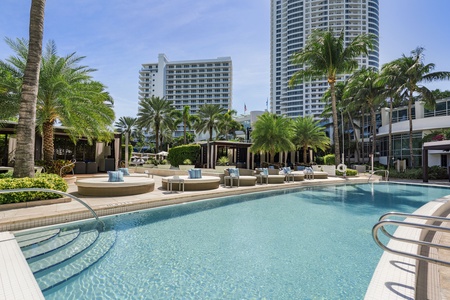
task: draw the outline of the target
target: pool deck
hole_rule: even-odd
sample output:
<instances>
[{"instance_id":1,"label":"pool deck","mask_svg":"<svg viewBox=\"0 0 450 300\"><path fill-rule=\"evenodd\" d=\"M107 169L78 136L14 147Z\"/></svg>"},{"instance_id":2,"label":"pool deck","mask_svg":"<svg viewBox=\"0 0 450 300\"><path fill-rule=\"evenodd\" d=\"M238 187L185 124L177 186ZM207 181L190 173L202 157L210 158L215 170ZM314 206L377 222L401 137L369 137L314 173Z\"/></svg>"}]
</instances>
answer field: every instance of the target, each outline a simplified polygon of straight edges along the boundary
<instances>
[{"instance_id":1,"label":"pool deck","mask_svg":"<svg viewBox=\"0 0 450 300\"><path fill-rule=\"evenodd\" d=\"M24 229L38 227L90 218L93 216L86 208L76 201L71 202L0 211L0 300L5 299L11 300L20 299L44 299L34 278L11 232ZM139 195L115 197L86 197L78 194L76 184L70 183L68 192L84 201L95 210L98 215L102 216L123 213L155 207L175 204L217 197L298 187L307 186L329 185L351 183L368 183L368 176L342 178L338 177L331 177L327 179L318 179L276 184L260 185L245 187L225 187L221 185L218 189L206 191L169 192L161 188L161 177L155 175L155 191ZM366 299L414 299L414 284L415 276L411 276L405 281L405 268L395 268L391 270L379 271L380 275L374 274ZM445 283L441 286L438 279L434 285L438 284L438 292L450 298L449 288L445 287ZM383 256L381 261L388 265L392 265L392 261L402 261L406 260L398 257L387 257ZM450 278L450 268L441 267L439 272L446 278ZM401 291L394 289L389 285L393 279L401 287ZM441 184L450 186L449 182L430 182L430 184ZM413 262L407 261L404 265L411 266ZM407 269L406 273L410 275L411 271ZM389 279L383 275L390 275ZM369 294L370 290L376 294ZM377 295L376 298L370 295ZM383 294L383 298L378 297Z\"/></svg>"}]
</instances>

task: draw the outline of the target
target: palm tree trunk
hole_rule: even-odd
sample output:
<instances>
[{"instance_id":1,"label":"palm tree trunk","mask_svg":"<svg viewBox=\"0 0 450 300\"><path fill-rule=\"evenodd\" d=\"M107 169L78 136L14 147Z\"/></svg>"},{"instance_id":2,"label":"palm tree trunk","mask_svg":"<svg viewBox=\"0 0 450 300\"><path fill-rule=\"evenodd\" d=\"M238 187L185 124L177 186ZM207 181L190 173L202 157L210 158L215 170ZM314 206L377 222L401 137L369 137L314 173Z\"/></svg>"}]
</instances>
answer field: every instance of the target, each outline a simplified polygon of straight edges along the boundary
<instances>
[{"instance_id":1,"label":"palm tree trunk","mask_svg":"<svg viewBox=\"0 0 450 300\"><path fill-rule=\"evenodd\" d=\"M413 93L411 90L410 92L408 104L408 108L409 126L409 140L410 160L410 168L413 168L414 166L413 146L413 139L412 135L413 131L412 109Z\"/></svg>"},{"instance_id":2,"label":"palm tree trunk","mask_svg":"<svg viewBox=\"0 0 450 300\"><path fill-rule=\"evenodd\" d=\"M48 162L52 161L54 157L54 134L53 123L51 122L44 122L43 125L43 134L44 154L44 159L47 163Z\"/></svg>"},{"instance_id":3,"label":"palm tree trunk","mask_svg":"<svg viewBox=\"0 0 450 300\"><path fill-rule=\"evenodd\" d=\"M159 129L160 131L159 125L156 125L155 128L155 143L156 153L159 153Z\"/></svg>"},{"instance_id":4,"label":"palm tree trunk","mask_svg":"<svg viewBox=\"0 0 450 300\"><path fill-rule=\"evenodd\" d=\"M388 149L387 166L387 170L391 169L390 168L390 164L392 153L392 118L393 106L392 99L393 101L392 97L390 100L389 121L389 125L388 144Z\"/></svg>"},{"instance_id":5,"label":"palm tree trunk","mask_svg":"<svg viewBox=\"0 0 450 300\"><path fill-rule=\"evenodd\" d=\"M354 133L355 140L356 144L356 149L357 161L359 164L360 160L360 155L359 142L359 138L357 134L356 136L356 131L354 122L352 117L349 111L347 110L348 115L350 123L351 126ZM350 137L350 132L349 135Z\"/></svg>"},{"instance_id":6,"label":"palm tree trunk","mask_svg":"<svg viewBox=\"0 0 450 300\"><path fill-rule=\"evenodd\" d=\"M373 157L375 157L376 149L376 113L372 106L371 105L370 111L371 109L371 118L372 136L372 149L371 153Z\"/></svg>"},{"instance_id":7,"label":"palm tree trunk","mask_svg":"<svg viewBox=\"0 0 450 300\"><path fill-rule=\"evenodd\" d=\"M307 164L307 148L308 148L305 144L303 147L303 160L304 164Z\"/></svg>"},{"instance_id":8,"label":"palm tree trunk","mask_svg":"<svg viewBox=\"0 0 450 300\"><path fill-rule=\"evenodd\" d=\"M335 150L334 152L335 154L335 162L337 166L341 163L340 154L340 145L339 141L338 124L338 119L336 103L335 84L334 80L329 79L328 82L330 86L331 97L332 105L333 125L333 134Z\"/></svg>"},{"instance_id":9,"label":"palm tree trunk","mask_svg":"<svg viewBox=\"0 0 450 300\"><path fill-rule=\"evenodd\" d=\"M36 107L39 79L40 65L42 53L42 46L44 19L45 0L32 0L30 14L29 39L29 47L27 61L23 78L21 99L20 101L19 116L17 128L17 144L13 177L34 177L34 157L35 137Z\"/></svg>"},{"instance_id":10,"label":"palm tree trunk","mask_svg":"<svg viewBox=\"0 0 450 300\"><path fill-rule=\"evenodd\" d=\"M363 164L365 164L365 158L366 160L365 154L366 156L365 149L365 120L364 113L365 113L364 109L362 109L361 114L361 118L362 136L362 150Z\"/></svg>"},{"instance_id":11,"label":"palm tree trunk","mask_svg":"<svg viewBox=\"0 0 450 300\"><path fill-rule=\"evenodd\" d=\"M129 156L128 150L129 138L129 132L125 132L125 150L124 154L125 158L125 168L128 168Z\"/></svg>"}]
</instances>

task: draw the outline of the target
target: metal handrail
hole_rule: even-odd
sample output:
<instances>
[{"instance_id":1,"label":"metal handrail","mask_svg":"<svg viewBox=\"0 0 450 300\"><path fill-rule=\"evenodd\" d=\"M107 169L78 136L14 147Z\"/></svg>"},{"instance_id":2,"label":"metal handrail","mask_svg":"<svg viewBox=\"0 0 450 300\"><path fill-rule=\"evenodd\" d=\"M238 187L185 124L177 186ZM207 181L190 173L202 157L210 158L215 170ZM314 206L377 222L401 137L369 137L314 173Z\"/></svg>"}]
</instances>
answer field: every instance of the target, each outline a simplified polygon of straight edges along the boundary
<instances>
[{"instance_id":1,"label":"metal handrail","mask_svg":"<svg viewBox=\"0 0 450 300\"><path fill-rule=\"evenodd\" d=\"M398 237L394 236L385 229L384 225L395 225L398 227L402 226L441 232L446 232L450 233L450 228L441 226L409 222L402 220L397 220L385 219L390 216L396 216L426 220L438 222L450 222L450 218L421 215L391 212L381 216L378 223L372 228L372 235L375 242L379 247L385 251L407 257L445 266L450 266L450 262L429 257L422 255L410 253L393 249L382 243L379 238L378 233L380 231L391 240L396 240L401 242L424 246L450 250L450 246L418 240Z\"/></svg>"},{"instance_id":2,"label":"metal handrail","mask_svg":"<svg viewBox=\"0 0 450 300\"><path fill-rule=\"evenodd\" d=\"M375 173L379 172L383 172L384 174L385 179L386 177L386 181L389 181L389 171L387 170L376 170L372 171L369 177L368 181L369 183L371 178Z\"/></svg>"},{"instance_id":3,"label":"metal handrail","mask_svg":"<svg viewBox=\"0 0 450 300\"><path fill-rule=\"evenodd\" d=\"M103 224L103 223L99 218L95 211L86 203L82 200L77 197L67 193L60 191L50 189L38 188L17 188L19 189L14 189L0 190L0 194L10 193L17 192L31 192L29 191L44 192L53 193L65 196L70 198L80 203L88 209L93 215L97 221Z\"/></svg>"},{"instance_id":4,"label":"metal handrail","mask_svg":"<svg viewBox=\"0 0 450 300\"><path fill-rule=\"evenodd\" d=\"M72 159L70 163L61 167L60 170L60 175L62 178L63 174L63 169L64 169L73 165L75 165L76 161L76 159ZM74 176L74 171L72 168L72 173Z\"/></svg>"}]
</instances>

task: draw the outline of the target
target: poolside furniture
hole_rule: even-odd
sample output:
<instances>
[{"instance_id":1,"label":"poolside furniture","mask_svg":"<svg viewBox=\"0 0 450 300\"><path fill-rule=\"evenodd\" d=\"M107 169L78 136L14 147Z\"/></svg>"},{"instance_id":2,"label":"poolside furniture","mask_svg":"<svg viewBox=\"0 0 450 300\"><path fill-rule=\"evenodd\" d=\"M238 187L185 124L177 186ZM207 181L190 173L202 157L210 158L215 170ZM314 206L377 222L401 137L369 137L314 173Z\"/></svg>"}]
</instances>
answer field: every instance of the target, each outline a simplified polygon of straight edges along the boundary
<instances>
[{"instance_id":1,"label":"poolside furniture","mask_svg":"<svg viewBox=\"0 0 450 300\"><path fill-rule=\"evenodd\" d=\"M184 187L184 191L196 191L207 190L218 189L220 182L220 178L217 176L203 176L200 178L189 178L189 176L179 176L178 178L183 180ZM169 177L165 177L161 178L162 184L162 189L169 190L169 179L173 179L173 176ZM172 189L180 189L179 183L173 182L172 185Z\"/></svg>"},{"instance_id":2,"label":"poolside furniture","mask_svg":"<svg viewBox=\"0 0 450 300\"><path fill-rule=\"evenodd\" d=\"M246 169L242 169L238 168L237 175L232 175L229 170L234 170L234 168L231 168L224 171L224 185L227 186L233 186L233 181L237 181L237 186L253 186L256 184L257 178L255 175L253 170Z\"/></svg>"},{"instance_id":3,"label":"poolside furniture","mask_svg":"<svg viewBox=\"0 0 450 300\"><path fill-rule=\"evenodd\" d=\"M268 170L267 168L263 168L261 169L256 169L256 175L255 175L260 182L260 184L263 184L263 180L266 184L270 183L268 181Z\"/></svg>"},{"instance_id":4,"label":"poolside furniture","mask_svg":"<svg viewBox=\"0 0 450 300\"><path fill-rule=\"evenodd\" d=\"M271 184L275 184L284 183L285 179L285 174L280 174L280 173L279 169L273 169L269 168L268 171L268 183Z\"/></svg>"},{"instance_id":5,"label":"poolside furniture","mask_svg":"<svg viewBox=\"0 0 450 300\"><path fill-rule=\"evenodd\" d=\"M184 192L185 189L184 184L184 179L179 177L180 176L176 175L171 178L168 178L168 188L167 190L172 192L173 190L173 185L174 183L178 185L178 191L182 190Z\"/></svg>"},{"instance_id":6,"label":"poolside furniture","mask_svg":"<svg viewBox=\"0 0 450 300\"><path fill-rule=\"evenodd\" d=\"M125 196L146 193L150 192L154 190L155 180L153 179L144 177L124 176L123 182L109 182L107 177L95 177L82 179L78 179L75 183L78 188L78 193L84 196L113 197L118 196Z\"/></svg>"}]
</instances>

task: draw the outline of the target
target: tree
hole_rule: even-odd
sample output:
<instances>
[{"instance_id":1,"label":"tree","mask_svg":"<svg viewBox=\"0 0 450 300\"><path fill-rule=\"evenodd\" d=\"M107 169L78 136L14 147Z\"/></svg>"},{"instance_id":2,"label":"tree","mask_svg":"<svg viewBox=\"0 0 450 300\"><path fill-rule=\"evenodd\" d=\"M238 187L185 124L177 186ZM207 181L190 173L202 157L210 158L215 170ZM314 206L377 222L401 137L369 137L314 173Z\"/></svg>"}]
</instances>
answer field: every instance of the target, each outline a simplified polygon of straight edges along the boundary
<instances>
[{"instance_id":1,"label":"tree","mask_svg":"<svg viewBox=\"0 0 450 300\"><path fill-rule=\"evenodd\" d=\"M91 144L94 139L108 139L112 136L109 128L114 121L113 100L105 90L105 86L99 82L92 80L90 73L96 70L78 64L85 57L78 57L73 53L64 57L58 57L55 43L51 40L46 46L41 62L39 81L39 90L37 95L36 114L36 124L43 136L44 161L53 161L54 153L54 124L59 123L67 127L68 133L74 142L80 137L86 137ZM4 65L20 74L24 70L26 58L28 54L27 41L23 39L12 40L7 38L8 45L16 52L17 56L10 57Z\"/></svg>"},{"instance_id":2,"label":"tree","mask_svg":"<svg viewBox=\"0 0 450 300\"><path fill-rule=\"evenodd\" d=\"M117 130L125 135L125 167L128 168L129 157L128 156L129 139L132 133L135 129L137 124L137 118L129 117L120 117L118 121L115 124Z\"/></svg>"},{"instance_id":3,"label":"tree","mask_svg":"<svg viewBox=\"0 0 450 300\"><path fill-rule=\"evenodd\" d=\"M267 112L266 112L259 116L253 127L251 135L253 143L249 150L253 153L269 153L270 157L270 162L273 163L275 154L279 152L290 151L296 150L292 138L294 133L292 124L292 120L284 116L280 116Z\"/></svg>"},{"instance_id":4,"label":"tree","mask_svg":"<svg viewBox=\"0 0 450 300\"><path fill-rule=\"evenodd\" d=\"M359 102L369 108L371 117L372 141L371 154L374 155L376 151L376 135L377 131L376 118L376 112L384 102L384 86L379 81L379 73L373 68L365 68L365 67L352 75L349 80L344 94L344 98L352 97L354 101Z\"/></svg>"},{"instance_id":5,"label":"tree","mask_svg":"<svg viewBox=\"0 0 450 300\"><path fill-rule=\"evenodd\" d=\"M168 127L173 128L174 123L176 127L174 116L175 117L176 113L172 105L172 101L165 100L165 98L156 97L155 95L150 98L143 99L139 102L138 115L137 125L142 128L148 131L153 131L155 135L155 150L157 154L160 150L160 137L163 127Z\"/></svg>"},{"instance_id":6,"label":"tree","mask_svg":"<svg viewBox=\"0 0 450 300\"><path fill-rule=\"evenodd\" d=\"M0 60L0 102L2 107L0 111L0 124L4 120L9 120L13 119L17 120L18 113L21 94L21 81L17 75L13 75L12 71L7 69L8 68L3 68L2 62Z\"/></svg>"},{"instance_id":7,"label":"tree","mask_svg":"<svg viewBox=\"0 0 450 300\"><path fill-rule=\"evenodd\" d=\"M184 106L183 110L180 116L179 117L183 126L183 140L184 144L187 144L188 142L188 135L187 128L191 129L195 123L197 120L198 122L198 117L190 114L190 107L188 106Z\"/></svg>"},{"instance_id":8,"label":"tree","mask_svg":"<svg viewBox=\"0 0 450 300\"><path fill-rule=\"evenodd\" d=\"M43 32L44 18L45 0L32 0L30 14L29 39L29 46L23 78L21 92L18 126L17 127L17 144L13 177L34 177L34 153L35 135L36 113L36 108L39 80L40 64L41 60Z\"/></svg>"},{"instance_id":9,"label":"tree","mask_svg":"<svg viewBox=\"0 0 450 300\"><path fill-rule=\"evenodd\" d=\"M402 96L406 97L408 104L409 134L410 167L414 168L413 142L412 135L413 131L412 112L412 105L416 96L425 102L428 107L433 107L435 104L435 98L432 92L428 88L421 84L423 82L430 82L438 80L450 80L450 71L431 72L435 69L435 64L431 63L424 65L424 48L418 47L412 51L410 56L403 55L402 57L389 63L385 66L386 72L393 73L391 72L399 71L401 83L397 89L397 93Z\"/></svg>"},{"instance_id":10,"label":"tree","mask_svg":"<svg viewBox=\"0 0 450 300\"><path fill-rule=\"evenodd\" d=\"M306 163L307 161L307 153L309 147L314 151L321 150L326 150L330 145L330 139L326 135L324 127L319 126L320 121L318 120L314 121L312 115L307 117L299 117L294 120L293 127L294 132L292 140L295 145L299 148L303 148L303 162Z\"/></svg>"},{"instance_id":11,"label":"tree","mask_svg":"<svg viewBox=\"0 0 450 300\"><path fill-rule=\"evenodd\" d=\"M200 133L204 133L208 132L209 136L208 141L212 141L213 132L215 131L218 132L219 130L218 124L220 119L222 115L226 113L226 109L217 105L209 104L201 106L198 112L198 121L195 125L195 129Z\"/></svg>"},{"instance_id":12,"label":"tree","mask_svg":"<svg viewBox=\"0 0 450 300\"><path fill-rule=\"evenodd\" d=\"M340 150L338 130L338 118L336 104L335 86L338 75L350 73L358 67L357 57L362 54L368 55L369 50L373 48L374 39L372 35L362 34L358 36L346 45L345 37L343 31L336 37L332 30L326 31L314 30L308 37L304 48L293 55L293 63L303 68L294 73L289 82L289 86L293 86L307 79L321 78L325 75L330 88L332 108L333 130L333 135L335 150L336 164L340 164L339 148Z\"/></svg>"},{"instance_id":13,"label":"tree","mask_svg":"<svg viewBox=\"0 0 450 300\"><path fill-rule=\"evenodd\" d=\"M241 130L243 129L243 125L235 120L233 119L233 115L235 115L238 113L234 110L229 110L228 112L220 116L219 120L218 127L220 134L224 136L225 140L228 140L228 136L230 133L233 134L234 139L236 135L236 133L235 135L236 130Z\"/></svg>"}]
</instances>

